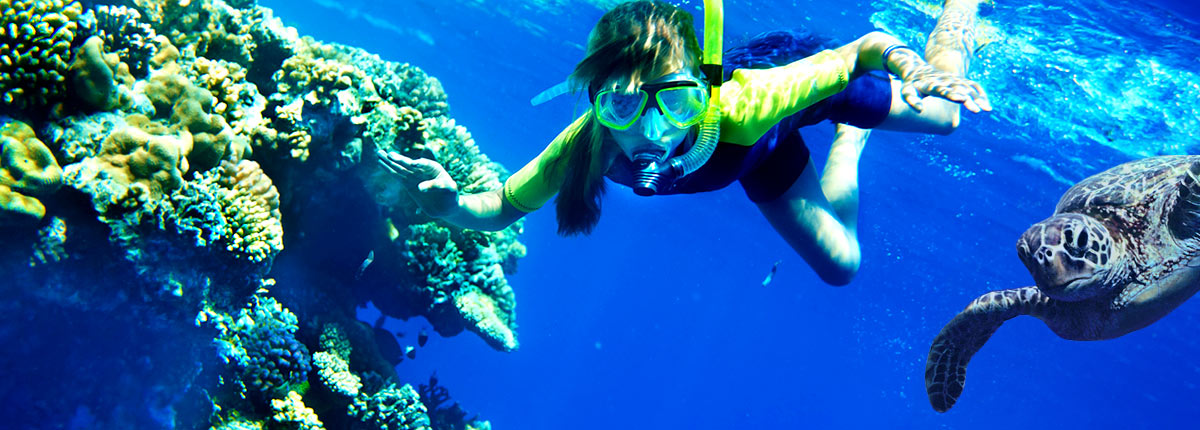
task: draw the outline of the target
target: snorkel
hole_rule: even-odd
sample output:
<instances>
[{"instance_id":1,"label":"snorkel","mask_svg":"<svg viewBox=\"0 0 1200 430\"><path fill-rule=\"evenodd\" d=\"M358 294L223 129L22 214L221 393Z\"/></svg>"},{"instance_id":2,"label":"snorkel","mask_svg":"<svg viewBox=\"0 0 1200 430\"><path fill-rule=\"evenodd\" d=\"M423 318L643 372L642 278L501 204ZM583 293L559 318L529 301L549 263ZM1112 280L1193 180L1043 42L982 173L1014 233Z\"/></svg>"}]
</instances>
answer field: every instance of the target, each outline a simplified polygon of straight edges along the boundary
<instances>
[{"instance_id":1,"label":"snorkel","mask_svg":"<svg viewBox=\"0 0 1200 430\"><path fill-rule=\"evenodd\" d=\"M694 144L686 153L663 161L661 152L642 152L634 154L632 161L636 169L633 188L635 193L642 196L651 196L664 189L669 188L674 181L699 169L712 155L717 145L720 132L721 113L720 106L720 89L723 77L722 61L723 15L723 0L704 0L704 47L702 57L701 71L707 79L710 93L705 117L700 124L698 136Z\"/></svg>"}]
</instances>

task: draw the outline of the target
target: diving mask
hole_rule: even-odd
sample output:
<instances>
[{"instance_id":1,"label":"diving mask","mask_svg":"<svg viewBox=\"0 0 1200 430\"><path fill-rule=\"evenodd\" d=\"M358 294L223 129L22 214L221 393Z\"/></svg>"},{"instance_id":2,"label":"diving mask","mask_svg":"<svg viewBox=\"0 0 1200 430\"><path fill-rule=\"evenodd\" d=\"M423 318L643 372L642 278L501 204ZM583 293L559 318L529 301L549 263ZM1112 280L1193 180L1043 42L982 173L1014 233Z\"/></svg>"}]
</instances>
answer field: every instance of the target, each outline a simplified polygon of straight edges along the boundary
<instances>
[{"instance_id":1,"label":"diving mask","mask_svg":"<svg viewBox=\"0 0 1200 430\"><path fill-rule=\"evenodd\" d=\"M688 128L700 123L704 118L708 104L708 89L705 84L691 80L679 80L667 82L644 84L631 94L615 90L606 90L595 93L593 100L593 107L597 120L602 124L615 130L626 130L639 120L650 108L656 107L670 123L680 128Z\"/></svg>"}]
</instances>

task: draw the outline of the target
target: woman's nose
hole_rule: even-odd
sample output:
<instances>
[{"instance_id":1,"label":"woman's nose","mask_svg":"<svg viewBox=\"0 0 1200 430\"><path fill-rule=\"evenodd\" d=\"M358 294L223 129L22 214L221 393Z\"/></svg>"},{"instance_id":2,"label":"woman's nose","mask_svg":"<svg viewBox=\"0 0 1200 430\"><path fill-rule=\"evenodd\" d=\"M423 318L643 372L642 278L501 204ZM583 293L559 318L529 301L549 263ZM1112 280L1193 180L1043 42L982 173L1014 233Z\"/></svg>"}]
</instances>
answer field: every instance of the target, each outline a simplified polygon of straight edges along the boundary
<instances>
[{"instance_id":1,"label":"woman's nose","mask_svg":"<svg viewBox=\"0 0 1200 430\"><path fill-rule=\"evenodd\" d=\"M667 130L668 124L663 114L656 108L650 108L643 116L641 120L643 131L643 136L648 139L654 141L660 140Z\"/></svg>"}]
</instances>

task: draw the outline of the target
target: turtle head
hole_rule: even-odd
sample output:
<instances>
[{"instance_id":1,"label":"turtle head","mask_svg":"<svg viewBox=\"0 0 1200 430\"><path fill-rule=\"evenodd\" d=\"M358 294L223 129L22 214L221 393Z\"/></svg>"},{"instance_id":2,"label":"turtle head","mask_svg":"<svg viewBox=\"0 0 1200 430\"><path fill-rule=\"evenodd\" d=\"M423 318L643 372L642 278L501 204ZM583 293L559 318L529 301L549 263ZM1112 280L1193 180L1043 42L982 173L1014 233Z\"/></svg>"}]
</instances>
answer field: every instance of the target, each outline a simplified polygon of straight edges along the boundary
<instances>
[{"instance_id":1,"label":"turtle head","mask_svg":"<svg viewBox=\"0 0 1200 430\"><path fill-rule=\"evenodd\" d=\"M1033 277L1039 289L1052 298L1067 301L1078 301L1092 298L1108 290L1104 282L1114 263L1114 244L1112 236L1106 227L1095 219L1085 215L1069 213L1056 215L1031 226L1016 243L1019 256Z\"/></svg>"}]
</instances>

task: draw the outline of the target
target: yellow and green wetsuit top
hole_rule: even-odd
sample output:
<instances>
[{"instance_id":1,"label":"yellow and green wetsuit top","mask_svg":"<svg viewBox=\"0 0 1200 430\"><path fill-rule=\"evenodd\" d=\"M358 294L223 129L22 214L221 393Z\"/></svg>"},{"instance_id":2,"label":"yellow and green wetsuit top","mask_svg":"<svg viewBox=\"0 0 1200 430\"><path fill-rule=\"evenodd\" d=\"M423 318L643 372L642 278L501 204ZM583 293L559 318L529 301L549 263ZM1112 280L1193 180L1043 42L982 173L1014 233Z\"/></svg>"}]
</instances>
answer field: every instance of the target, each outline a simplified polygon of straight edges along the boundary
<instances>
[{"instance_id":1,"label":"yellow and green wetsuit top","mask_svg":"<svg viewBox=\"0 0 1200 430\"><path fill-rule=\"evenodd\" d=\"M719 142L750 147L772 127L785 118L844 89L849 84L849 70L843 58L833 51L827 50L787 65L765 69L739 69L734 71L730 80L721 86L721 107L722 117ZM564 178L547 176L546 166L563 156L569 129L559 134L543 152L510 177L504 184L503 194L506 201L520 211L529 212L537 210L557 194Z\"/></svg>"}]
</instances>

